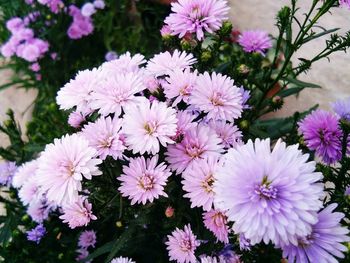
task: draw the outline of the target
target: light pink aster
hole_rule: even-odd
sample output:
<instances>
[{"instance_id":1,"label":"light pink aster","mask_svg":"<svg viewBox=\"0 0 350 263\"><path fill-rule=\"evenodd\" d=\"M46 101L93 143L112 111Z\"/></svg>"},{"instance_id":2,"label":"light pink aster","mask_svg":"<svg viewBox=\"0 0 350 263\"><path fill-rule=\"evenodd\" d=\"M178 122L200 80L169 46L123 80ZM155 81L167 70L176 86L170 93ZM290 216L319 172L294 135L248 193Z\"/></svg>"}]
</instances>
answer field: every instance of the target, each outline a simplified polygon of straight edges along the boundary
<instances>
[{"instance_id":1,"label":"light pink aster","mask_svg":"<svg viewBox=\"0 0 350 263\"><path fill-rule=\"evenodd\" d=\"M68 119L68 124L72 127L77 129L80 128L81 124L85 121L86 121L86 117L87 115L78 111L74 111L70 113Z\"/></svg>"},{"instance_id":2,"label":"light pink aster","mask_svg":"<svg viewBox=\"0 0 350 263\"><path fill-rule=\"evenodd\" d=\"M173 102L173 107L177 104L182 101L188 103L189 99L197 78L197 71L193 72L188 68L184 70L177 69L169 74L169 77L166 78L166 81L163 86L166 98L170 100L175 99Z\"/></svg>"},{"instance_id":3,"label":"light pink aster","mask_svg":"<svg viewBox=\"0 0 350 263\"><path fill-rule=\"evenodd\" d=\"M213 33L219 29L222 25L223 21L228 19L228 13L229 9L228 4L226 0L180 0L172 4L171 13L165 20L165 23L169 25L172 35L179 35L180 38L184 37L187 33L192 33L196 34L198 40L203 40L205 32Z\"/></svg>"},{"instance_id":4,"label":"light pink aster","mask_svg":"<svg viewBox=\"0 0 350 263\"><path fill-rule=\"evenodd\" d=\"M100 82L99 86L96 88L92 94L92 99L89 104L90 108L97 110L101 115L106 116L111 113L114 113L116 117L120 116L122 112L125 108L138 103L140 98L134 95L142 91L146 88L144 85L142 80L138 74L131 72L128 73L115 73L110 75Z\"/></svg>"},{"instance_id":5,"label":"light pink aster","mask_svg":"<svg viewBox=\"0 0 350 263\"><path fill-rule=\"evenodd\" d=\"M208 211L203 213L203 221L206 228L210 230L214 234L218 241L224 242L225 244L229 243L228 235L229 231L229 228L227 224L227 217L224 212L223 212L219 210L213 210L215 209Z\"/></svg>"},{"instance_id":6,"label":"light pink aster","mask_svg":"<svg viewBox=\"0 0 350 263\"><path fill-rule=\"evenodd\" d=\"M196 207L203 207L203 210L208 211L212 209L214 197L213 184L215 181L215 177L219 166L217 157L211 157L211 156L206 159L200 159L196 161L189 167L183 172L183 176L184 180L182 182L184 191L187 192L184 197L190 198L191 204L191 208Z\"/></svg>"},{"instance_id":7,"label":"light pink aster","mask_svg":"<svg viewBox=\"0 0 350 263\"><path fill-rule=\"evenodd\" d=\"M53 203L48 201L45 197L45 195L42 195L41 198L36 198L34 199L30 202L27 210L27 214L32 218L32 220L38 223L41 223L48 218L50 212L56 209L56 207Z\"/></svg>"},{"instance_id":8,"label":"light pink aster","mask_svg":"<svg viewBox=\"0 0 350 263\"><path fill-rule=\"evenodd\" d=\"M118 189L122 194L122 196L127 197L131 200L131 204L139 203L146 204L146 202L152 202L157 199L161 196L167 197L167 195L164 191L164 188L171 173L167 166L163 163L158 164L158 155L154 155L151 159L146 159L142 156L143 157L131 158L130 161L129 166L123 166L123 174L117 179L121 181L121 185Z\"/></svg>"},{"instance_id":9,"label":"light pink aster","mask_svg":"<svg viewBox=\"0 0 350 263\"><path fill-rule=\"evenodd\" d=\"M217 121L212 120L210 121L209 122L209 127L211 127L217 134L226 148L234 147L242 143L242 133L238 128L237 126L230 123L226 123L225 121L221 121L217 120Z\"/></svg>"},{"instance_id":10,"label":"light pink aster","mask_svg":"<svg viewBox=\"0 0 350 263\"><path fill-rule=\"evenodd\" d=\"M66 135L59 139L55 139L54 143L47 145L39 160L39 166L37 172L37 179L42 191L47 193L47 199L56 203L59 205L73 202L77 200L78 195L78 191L81 191L81 182L83 178L90 179L94 176L101 175L102 173L97 166L103 161L95 158L97 153L95 149L89 146L89 142L84 138L76 134L71 135Z\"/></svg>"},{"instance_id":11,"label":"light pink aster","mask_svg":"<svg viewBox=\"0 0 350 263\"><path fill-rule=\"evenodd\" d=\"M108 77L113 74L122 73L128 73L132 72L136 73L140 71L140 67L141 65L146 63L146 60L145 60L143 55L139 54L134 54L136 55L131 56L130 52L126 52L126 53L121 55L116 59L103 63L100 68L102 73L106 77Z\"/></svg>"},{"instance_id":12,"label":"light pink aster","mask_svg":"<svg viewBox=\"0 0 350 263\"><path fill-rule=\"evenodd\" d=\"M110 263L136 263L136 262L129 258L125 257L116 257L118 258L114 258Z\"/></svg>"},{"instance_id":13,"label":"light pink aster","mask_svg":"<svg viewBox=\"0 0 350 263\"><path fill-rule=\"evenodd\" d=\"M98 85L100 78L100 71L96 69L91 70L85 70L78 72L75 78L71 80L62 88L58 91L56 99L57 103L61 109L67 110L76 107L76 110L81 112L87 114L91 113L91 109L88 105L90 101L92 92Z\"/></svg>"},{"instance_id":14,"label":"light pink aster","mask_svg":"<svg viewBox=\"0 0 350 263\"><path fill-rule=\"evenodd\" d=\"M63 220L63 223L68 223L69 227L73 229L77 227L83 226L87 226L90 221L92 220L96 220L97 218L92 212L92 206L88 201L86 197L83 197L79 196L75 202L68 204L66 204L62 207L63 213L59 218Z\"/></svg>"},{"instance_id":15,"label":"light pink aster","mask_svg":"<svg viewBox=\"0 0 350 263\"><path fill-rule=\"evenodd\" d=\"M182 173L186 169L192 165L196 161L202 159L206 159L212 156L214 157L219 155L223 150L223 146L220 139L213 130L206 126L202 125L197 125L199 126L187 130L182 141L174 145L169 145L167 149L166 156L166 161L170 164L169 167L178 174Z\"/></svg>"},{"instance_id":16,"label":"light pink aster","mask_svg":"<svg viewBox=\"0 0 350 263\"><path fill-rule=\"evenodd\" d=\"M195 128L197 124L198 123L193 122L196 116L192 114L188 111L178 111L177 114L177 120L178 118L176 134L173 138L176 142L181 142L186 131L192 128Z\"/></svg>"},{"instance_id":17,"label":"light pink aster","mask_svg":"<svg viewBox=\"0 0 350 263\"><path fill-rule=\"evenodd\" d=\"M175 109L169 107L163 102L153 101L151 104L148 100L144 99L137 105L126 109L124 117L124 122L122 132L126 137L125 142L134 153L139 153L143 154L146 152L154 154L158 153L160 149L160 144L165 147L168 144L174 143L174 141L170 138L176 134L177 122Z\"/></svg>"},{"instance_id":18,"label":"light pink aster","mask_svg":"<svg viewBox=\"0 0 350 263\"><path fill-rule=\"evenodd\" d=\"M105 160L107 156L112 156L116 160L122 158L123 152L126 148L124 145L120 132L122 125L122 120L116 117L112 119L111 117L103 118L105 117L101 117L93 123L89 123L83 127L81 135L89 141L89 145L95 149L100 159Z\"/></svg>"},{"instance_id":19,"label":"light pink aster","mask_svg":"<svg viewBox=\"0 0 350 263\"><path fill-rule=\"evenodd\" d=\"M242 100L242 95L238 87L234 85L234 81L230 78L214 72L210 76L208 72L203 73L198 76L196 84L192 92L190 99L190 103L198 108L202 111L208 114L207 117L208 119L233 121L240 117L243 109Z\"/></svg>"},{"instance_id":20,"label":"light pink aster","mask_svg":"<svg viewBox=\"0 0 350 263\"><path fill-rule=\"evenodd\" d=\"M39 194L39 186L37 180L35 176L33 176L24 182L24 183L21 188L18 192L18 195L23 205L27 205L33 200L41 197L41 194Z\"/></svg>"},{"instance_id":21,"label":"light pink aster","mask_svg":"<svg viewBox=\"0 0 350 263\"><path fill-rule=\"evenodd\" d=\"M185 52L180 52L179 50L175 50L172 54L168 51L161 53L157 54L151 59L149 61L146 68L148 74L153 75L157 77L165 75L170 75L170 73L178 69L183 70L191 67L192 64L196 63L196 60L192 54L188 54Z\"/></svg>"},{"instance_id":22,"label":"light pink aster","mask_svg":"<svg viewBox=\"0 0 350 263\"><path fill-rule=\"evenodd\" d=\"M179 263L196 263L195 250L200 244L196 237L193 233L189 224L182 230L176 228L172 233L172 234L167 236L169 240L164 244L166 244L170 259L178 262Z\"/></svg>"},{"instance_id":23,"label":"light pink aster","mask_svg":"<svg viewBox=\"0 0 350 263\"><path fill-rule=\"evenodd\" d=\"M13 187L18 188L22 187L24 183L34 175L38 167L38 163L39 164L37 160L32 160L34 161L27 162L21 165L17 170L13 177L12 184Z\"/></svg>"}]
</instances>

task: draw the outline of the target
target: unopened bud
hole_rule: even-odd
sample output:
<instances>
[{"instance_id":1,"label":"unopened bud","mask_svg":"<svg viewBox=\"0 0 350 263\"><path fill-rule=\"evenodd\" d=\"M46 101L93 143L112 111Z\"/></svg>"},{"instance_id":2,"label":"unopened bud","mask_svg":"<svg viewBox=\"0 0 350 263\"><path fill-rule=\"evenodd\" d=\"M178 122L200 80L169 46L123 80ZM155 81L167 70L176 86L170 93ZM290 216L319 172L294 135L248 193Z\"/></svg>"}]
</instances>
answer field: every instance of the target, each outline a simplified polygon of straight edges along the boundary
<instances>
[{"instance_id":1,"label":"unopened bud","mask_svg":"<svg viewBox=\"0 0 350 263\"><path fill-rule=\"evenodd\" d=\"M167 218L169 218L173 217L175 209L173 207L169 206L168 206L165 211L165 214Z\"/></svg>"}]
</instances>

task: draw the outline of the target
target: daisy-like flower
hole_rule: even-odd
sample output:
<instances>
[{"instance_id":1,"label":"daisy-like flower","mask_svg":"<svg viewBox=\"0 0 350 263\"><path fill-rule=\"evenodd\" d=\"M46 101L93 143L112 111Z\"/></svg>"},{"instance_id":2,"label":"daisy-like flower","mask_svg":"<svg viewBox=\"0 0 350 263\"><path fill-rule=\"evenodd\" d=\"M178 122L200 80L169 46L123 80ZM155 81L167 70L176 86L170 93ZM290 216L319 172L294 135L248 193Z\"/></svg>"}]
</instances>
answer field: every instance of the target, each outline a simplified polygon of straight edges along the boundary
<instances>
[{"instance_id":1,"label":"daisy-like flower","mask_svg":"<svg viewBox=\"0 0 350 263\"><path fill-rule=\"evenodd\" d=\"M173 260L179 263L196 263L195 250L200 244L196 237L193 233L190 225L186 225L183 231L177 228L173 231L171 235L168 235L168 241L166 242L167 248L169 254L170 260Z\"/></svg>"},{"instance_id":2,"label":"daisy-like flower","mask_svg":"<svg viewBox=\"0 0 350 263\"><path fill-rule=\"evenodd\" d=\"M41 195L41 196L42 197L33 199L29 204L27 211L27 213L32 219L34 221L38 223L41 223L48 218L50 211L52 211L57 208L56 207L53 203L49 202L45 197L45 195Z\"/></svg>"},{"instance_id":3,"label":"daisy-like flower","mask_svg":"<svg viewBox=\"0 0 350 263\"><path fill-rule=\"evenodd\" d=\"M154 101L151 104L148 100L144 99L137 105L126 109L124 117L124 122L122 130L123 134L126 136L125 140L127 145L133 150L133 153L138 153L143 154L146 152L154 154L159 153L160 145L164 146L175 142L170 138L176 135L177 122L175 109L169 107L163 102Z\"/></svg>"},{"instance_id":4,"label":"daisy-like flower","mask_svg":"<svg viewBox=\"0 0 350 263\"><path fill-rule=\"evenodd\" d=\"M188 68L190 69L192 64L196 63L196 60L192 54L188 54L185 52L181 52L178 50L174 50L173 55L167 51L156 55L151 59L149 61L146 68L148 74L152 75L157 77L165 75L169 75L173 72L177 70L183 70Z\"/></svg>"},{"instance_id":5,"label":"daisy-like flower","mask_svg":"<svg viewBox=\"0 0 350 263\"><path fill-rule=\"evenodd\" d=\"M216 133L221 140L225 147L226 148L235 147L235 146L240 144L242 139L242 134L241 132L236 125L231 124L227 123L224 121L217 121L211 120L210 122L209 120L209 125Z\"/></svg>"},{"instance_id":6,"label":"daisy-like flower","mask_svg":"<svg viewBox=\"0 0 350 263\"><path fill-rule=\"evenodd\" d=\"M195 115L192 114L188 111L178 111L177 114L177 120L178 118L176 134L173 138L175 141L180 142L183 138L184 135L187 130L195 128L197 124L192 121L195 119Z\"/></svg>"},{"instance_id":7,"label":"daisy-like flower","mask_svg":"<svg viewBox=\"0 0 350 263\"><path fill-rule=\"evenodd\" d=\"M12 184L13 187L18 188L22 187L22 186L25 182L27 180L32 177L35 173L38 167L38 160L32 160L34 161L27 162L21 165L17 170L13 177Z\"/></svg>"},{"instance_id":8,"label":"daisy-like flower","mask_svg":"<svg viewBox=\"0 0 350 263\"><path fill-rule=\"evenodd\" d=\"M131 200L131 204L140 203L144 205L148 202L152 202L157 199L161 196L167 197L167 195L164 191L164 188L171 173L167 166L163 163L158 164L158 155L154 155L151 159L146 159L142 156L134 159L132 157L130 160L129 166L123 166L123 174L117 180L121 181L121 185L118 189L122 194L122 196L127 197Z\"/></svg>"},{"instance_id":9,"label":"daisy-like flower","mask_svg":"<svg viewBox=\"0 0 350 263\"><path fill-rule=\"evenodd\" d=\"M68 110L76 106L76 110L85 114L89 114L92 111L88 104L89 104L91 98L91 94L98 85L101 76L101 72L97 69L87 70L79 71L75 78L71 80L62 88L58 91L56 99L57 103L61 109Z\"/></svg>"},{"instance_id":10,"label":"daisy-like flower","mask_svg":"<svg viewBox=\"0 0 350 263\"><path fill-rule=\"evenodd\" d=\"M334 111L340 118L345 120L350 121L350 96L349 98L343 99L338 100L331 104Z\"/></svg>"},{"instance_id":11,"label":"daisy-like flower","mask_svg":"<svg viewBox=\"0 0 350 263\"><path fill-rule=\"evenodd\" d=\"M94 91L91 97L93 98L90 102L89 106L93 109L96 109L101 115L106 116L111 113L114 113L116 117L120 116L122 112L126 108L138 103L140 98L134 95L138 93L145 89L143 82L139 75L135 73L130 72L128 73L115 73L109 76L103 80L100 84Z\"/></svg>"},{"instance_id":12,"label":"daisy-like flower","mask_svg":"<svg viewBox=\"0 0 350 263\"><path fill-rule=\"evenodd\" d=\"M136 263L136 262L129 258L125 257L116 257L118 258L114 258L110 263Z\"/></svg>"},{"instance_id":13,"label":"daisy-like flower","mask_svg":"<svg viewBox=\"0 0 350 263\"><path fill-rule=\"evenodd\" d=\"M16 172L17 168L15 162L4 161L0 160L0 184L3 185L10 185L12 182L13 177Z\"/></svg>"},{"instance_id":14,"label":"daisy-like flower","mask_svg":"<svg viewBox=\"0 0 350 263\"><path fill-rule=\"evenodd\" d=\"M103 75L107 77L111 76L112 74L123 73L128 73L132 72L137 73L140 71L140 67L141 65L146 63L146 61L143 55L139 54L134 54L136 55L131 56L130 52L121 55L116 59L103 63L100 68Z\"/></svg>"},{"instance_id":15,"label":"daisy-like flower","mask_svg":"<svg viewBox=\"0 0 350 263\"><path fill-rule=\"evenodd\" d=\"M210 230L214 234L218 241L224 242L226 245L229 241L228 237L229 229L227 223L227 217L224 212L223 212L219 210L214 210L214 209L207 212L203 213L203 221L206 228Z\"/></svg>"},{"instance_id":16,"label":"daisy-like flower","mask_svg":"<svg viewBox=\"0 0 350 263\"><path fill-rule=\"evenodd\" d=\"M210 76L208 72L203 73L198 76L196 84L190 98L190 103L206 113L208 113L207 118L217 120L227 120L232 122L236 119L240 117L243 109L242 102L242 95L239 90L239 88L234 85L234 81L228 77L223 75L214 73Z\"/></svg>"},{"instance_id":17,"label":"daisy-like flower","mask_svg":"<svg viewBox=\"0 0 350 263\"><path fill-rule=\"evenodd\" d=\"M183 101L187 103L189 102L189 97L194 86L197 78L197 71L193 72L192 73L190 69L185 69L184 71L179 69L178 69L173 72L171 72L168 78L166 78L167 82L163 85L164 91L164 93L167 99L171 100L175 98L174 103L173 101L173 106L177 105L179 102Z\"/></svg>"},{"instance_id":18,"label":"daisy-like flower","mask_svg":"<svg viewBox=\"0 0 350 263\"><path fill-rule=\"evenodd\" d=\"M257 30L253 31L243 31L239 37L238 42L242 47L244 51L249 53L256 52L257 52L263 55L265 54L266 50L272 47L272 43L271 39L266 32L260 30Z\"/></svg>"},{"instance_id":19,"label":"daisy-like flower","mask_svg":"<svg viewBox=\"0 0 350 263\"><path fill-rule=\"evenodd\" d=\"M217 259L217 257L203 256L205 257L201 257L200 259L200 263L224 263L224 262Z\"/></svg>"},{"instance_id":20,"label":"daisy-like flower","mask_svg":"<svg viewBox=\"0 0 350 263\"><path fill-rule=\"evenodd\" d=\"M317 222L317 211L322 207L323 183L316 183L322 179L322 174L315 171L316 162L308 162L309 155L303 153L298 149L298 145L286 146L284 142L278 141L271 152L270 139L262 140L256 139L253 143L250 139L247 144L230 149L223 159L223 166L220 166L214 185L214 203L216 208L226 211L229 221L234 222L233 229L237 234L243 234L253 245L263 241L267 244L271 241L275 244L297 244L297 237L311 234L312 225Z\"/></svg>"},{"instance_id":21,"label":"daisy-like flower","mask_svg":"<svg viewBox=\"0 0 350 263\"><path fill-rule=\"evenodd\" d=\"M95 158L97 153L95 149L89 146L89 142L84 138L76 134L71 135L66 135L59 139L55 139L54 143L47 145L39 160L39 164L36 175L37 180L43 192L46 192L46 196L48 200L54 202L59 205L73 202L77 200L78 194L81 189L81 182L84 177L90 180L94 176L101 175L102 173L97 166L103 161Z\"/></svg>"},{"instance_id":22,"label":"daisy-like flower","mask_svg":"<svg viewBox=\"0 0 350 263\"><path fill-rule=\"evenodd\" d=\"M226 0L180 0L172 4L171 13L165 20L165 23L169 25L172 35L179 35L179 39L183 37L188 33L196 34L198 40L203 40L205 32L213 33L219 29L222 25L223 21L228 19L228 13L229 9L228 4Z\"/></svg>"},{"instance_id":23,"label":"daisy-like flower","mask_svg":"<svg viewBox=\"0 0 350 263\"><path fill-rule=\"evenodd\" d=\"M203 210L208 211L212 209L214 197L213 184L215 181L216 174L219 167L218 161L218 157L209 157L206 159L201 159L194 162L192 166L189 167L184 171L183 176L184 180L182 182L184 191L187 192L184 197L190 198L191 204L191 208L196 207L203 207Z\"/></svg>"},{"instance_id":24,"label":"daisy-like flower","mask_svg":"<svg viewBox=\"0 0 350 263\"><path fill-rule=\"evenodd\" d=\"M348 236L349 230L345 227L341 226L340 222L344 217L344 213L334 212L332 211L338 206L335 204L331 204L318 213L318 222L312 226L312 232L306 236L298 238L298 245L288 245L282 247L283 252L283 256L287 258L289 262L303 263L306 262L318 262L331 263L338 262L336 258L344 258L343 252L347 252L348 248L341 243L350 241L350 237Z\"/></svg>"},{"instance_id":25,"label":"daisy-like flower","mask_svg":"<svg viewBox=\"0 0 350 263\"><path fill-rule=\"evenodd\" d=\"M342 132L339 125L339 120L337 116L330 112L322 110L317 110L306 116L299 124L299 131L303 136L306 144L309 149L316 151L316 154L321 157L324 162L328 164L331 164L341 159L341 142Z\"/></svg>"},{"instance_id":26,"label":"daisy-like flower","mask_svg":"<svg viewBox=\"0 0 350 263\"><path fill-rule=\"evenodd\" d=\"M112 119L111 117L106 117L108 118L101 117L93 123L89 123L85 125L82 131L81 135L89 141L89 145L95 149L100 159L105 160L107 156L112 156L116 160L121 158L126 147L124 146L120 132L122 125L122 120L116 117Z\"/></svg>"},{"instance_id":27,"label":"daisy-like flower","mask_svg":"<svg viewBox=\"0 0 350 263\"><path fill-rule=\"evenodd\" d=\"M78 242L78 246L82 248L86 248L93 247L94 249L96 242L96 232L93 230L88 230L84 231L80 234Z\"/></svg>"},{"instance_id":28,"label":"daisy-like flower","mask_svg":"<svg viewBox=\"0 0 350 263\"><path fill-rule=\"evenodd\" d=\"M339 3L341 7L346 8L350 10L350 0L339 0Z\"/></svg>"},{"instance_id":29,"label":"daisy-like flower","mask_svg":"<svg viewBox=\"0 0 350 263\"><path fill-rule=\"evenodd\" d=\"M39 225L38 225L34 228L29 231L26 232L27 236L27 240L35 242L38 244L39 244L42 238L46 233L46 228L41 224Z\"/></svg>"},{"instance_id":30,"label":"daisy-like flower","mask_svg":"<svg viewBox=\"0 0 350 263\"><path fill-rule=\"evenodd\" d=\"M83 197L79 196L75 202L68 204L67 204L62 207L63 213L59 218L63 220L63 223L68 223L69 227L72 229L82 226L87 226L90 221L92 220L96 220L97 218L92 212L92 206L88 201L86 197Z\"/></svg>"},{"instance_id":31,"label":"daisy-like flower","mask_svg":"<svg viewBox=\"0 0 350 263\"><path fill-rule=\"evenodd\" d=\"M23 185L19 191L18 190L18 195L23 205L27 205L33 200L41 197L43 195L39 194L39 186L35 176L32 176L32 177L25 181Z\"/></svg>"},{"instance_id":32,"label":"daisy-like flower","mask_svg":"<svg viewBox=\"0 0 350 263\"><path fill-rule=\"evenodd\" d=\"M174 145L169 145L167 148L166 157L166 161L170 164L169 167L178 174L180 174L186 169L192 165L196 161L202 159L206 159L211 156L215 157L219 155L223 150L223 146L220 139L213 130L206 126L202 125L199 125L195 127L187 130L182 141Z\"/></svg>"},{"instance_id":33,"label":"daisy-like flower","mask_svg":"<svg viewBox=\"0 0 350 263\"><path fill-rule=\"evenodd\" d=\"M71 112L68 118L68 124L72 127L77 129L81 127L81 125L85 120L86 122L86 117L87 115L78 111L73 111L75 112Z\"/></svg>"}]
</instances>

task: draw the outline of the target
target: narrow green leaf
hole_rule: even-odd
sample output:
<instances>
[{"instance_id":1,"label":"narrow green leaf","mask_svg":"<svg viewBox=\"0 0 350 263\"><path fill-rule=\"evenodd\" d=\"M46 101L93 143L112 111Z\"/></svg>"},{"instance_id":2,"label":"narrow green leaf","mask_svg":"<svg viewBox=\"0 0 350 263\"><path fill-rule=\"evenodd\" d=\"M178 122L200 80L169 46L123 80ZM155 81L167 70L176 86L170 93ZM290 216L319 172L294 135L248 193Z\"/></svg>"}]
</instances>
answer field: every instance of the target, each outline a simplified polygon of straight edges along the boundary
<instances>
[{"instance_id":1,"label":"narrow green leaf","mask_svg":"<svg viewBox=\"0 0 350 263\"><path fill-rule=\"evenodd\" d=\"M283 80L295 85L298 87L309 88L320 88L322 87L316 84L303 81L293 78L287 77L286 77L281 80Z\"/></svg>"}]
</instances>

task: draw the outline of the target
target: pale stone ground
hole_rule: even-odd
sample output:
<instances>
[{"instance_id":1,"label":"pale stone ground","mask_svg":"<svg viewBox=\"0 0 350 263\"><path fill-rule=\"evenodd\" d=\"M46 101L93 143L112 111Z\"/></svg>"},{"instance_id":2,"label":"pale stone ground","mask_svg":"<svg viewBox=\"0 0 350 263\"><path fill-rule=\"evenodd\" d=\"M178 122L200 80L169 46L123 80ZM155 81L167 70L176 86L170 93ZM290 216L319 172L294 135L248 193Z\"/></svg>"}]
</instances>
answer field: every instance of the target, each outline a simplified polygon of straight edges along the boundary
<instances>
[{"instance_id":1,"label":"pale stone ground","mask_svg":"<svg viewBox=\"0 0 350 263\"><path fill-rule=\"evenodd\" d=\"M303 76L304 80L317 83L324 88L320 90L310 90L302 93L298 100L294 98L290 99L286 102L287 106L277 114L283 117L296 110L303 110L308 108L316 103L320 104L322 108L329 108L329 102L344 97L350 96L350 54L339 53L332 55L330 63L326 60L317 63L307 76ZM290 0L267 0L263 1L255 0L247 0L243 1L235 0L230 0L232 8L231 13L232 20L237 27L241 29L263 29L275 35L277 33L274 19L275 15L281 6L288 4ZM0 121L4 120L7 109L11 108L15 111L17 119L24 129L25 124L30 118L32 107L30 107L35 97L36 92L33 90L27 92L22 89L11 88L0 92ZM350 30L350 10L340 9L333 12L333 15L328 15L322 21L322 25L327 25L328 28L341 27L345 30ZM320 40L315 43L304 47L298 56L307 58L314 54L324 46L324 40ZM4 71L0 71L0 83L7 83L9 72ZM299 3L304 11L310 5L311 0L304 0ZM7 142L0 133L0 145L5 145Z\"/></svg>"}]
</instances>

